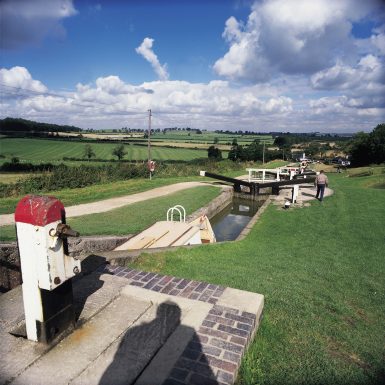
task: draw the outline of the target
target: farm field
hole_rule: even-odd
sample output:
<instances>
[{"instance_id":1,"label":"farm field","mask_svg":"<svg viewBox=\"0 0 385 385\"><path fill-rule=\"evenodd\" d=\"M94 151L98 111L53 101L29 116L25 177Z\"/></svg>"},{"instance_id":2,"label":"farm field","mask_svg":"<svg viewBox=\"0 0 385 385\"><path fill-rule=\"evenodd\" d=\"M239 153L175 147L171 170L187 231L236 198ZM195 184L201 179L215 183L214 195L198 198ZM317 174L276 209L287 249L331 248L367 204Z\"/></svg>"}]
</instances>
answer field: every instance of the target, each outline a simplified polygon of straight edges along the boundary
<instances>
[{"instance_id":1,"label":"farm field","mask_svg":"<svg viewBox=\"0 0 385 385\"><path fill-rule=\"evenodd\" d=\"M1 162L10 161L12 157L17 157L23 162L39 163L44 162L58 163L63 162L63 157L72 158L83 158L84 154L85 145L90 144L95 154L95 158L109 160L117 158L112 155L113 150L119 143L86 143L71 141L46 139L14 138L2 138L0 141L0 154L5 157L0 159ZM163 161L168 160L182 160L187 161L198 158L207 158L207 149L180 149L161 147L155 147L151 152L153 160ZM125 145L125 150L128 154L124 156L124 160L140 161L147 160L148 153L147 146L130 145Z\"/></svg>"},{"instance_id":2,"label":"farm field","mask_svg":"<svg viewBox=\"0 0 385 385\"><path fill-rule=\"evenodd\" d=\"M232 134L218 133L210 131L203 131L202 134L198 134L194 131L176 131L168 131L164 134L161 132L155 132L151 134L151 139L156 143L164 143L164 145L174 145L178 143L181 144L181 143L197 145L212 145L216 139L219 145L224 145L231 146L233 140L236 139L238 144L243 145L249 144L255 140L263 140L268 145L273 144L274 140L271 135L250 135ZM118 140L140 141L141 143L144 139L144 133L82 133L82 137L90 139L106 139L106 138ZM59 133L60 136L70 136L77 137L79 133Z\"/></svg>"}]
</instances>

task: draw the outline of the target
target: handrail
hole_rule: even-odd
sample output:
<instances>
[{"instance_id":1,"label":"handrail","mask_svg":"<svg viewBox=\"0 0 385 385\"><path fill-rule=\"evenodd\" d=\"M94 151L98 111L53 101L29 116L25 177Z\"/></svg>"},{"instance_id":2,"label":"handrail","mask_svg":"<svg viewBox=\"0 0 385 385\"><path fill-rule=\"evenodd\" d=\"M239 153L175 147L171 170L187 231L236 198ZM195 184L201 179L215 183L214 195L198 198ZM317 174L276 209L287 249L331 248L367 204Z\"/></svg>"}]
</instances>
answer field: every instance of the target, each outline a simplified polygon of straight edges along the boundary
<instances>
[{"instance_id":1,"label":"handrail","mask_svg":"<svg viewBox=\"0 0 385 385\"><path fill-rule=\"evenodd\" d=\"M176 205L168 209L167 214L167 221L174 221L173 219L174 211L177 211L179 214L179 221L182 222L182 217L183 219L183 222L185 222L186 215L186 211L183 206L179 205ZM183 210L183 218L182 216L182 212ZM182 208L182 211L181 210Z\"/></svg>"}]
</instances>

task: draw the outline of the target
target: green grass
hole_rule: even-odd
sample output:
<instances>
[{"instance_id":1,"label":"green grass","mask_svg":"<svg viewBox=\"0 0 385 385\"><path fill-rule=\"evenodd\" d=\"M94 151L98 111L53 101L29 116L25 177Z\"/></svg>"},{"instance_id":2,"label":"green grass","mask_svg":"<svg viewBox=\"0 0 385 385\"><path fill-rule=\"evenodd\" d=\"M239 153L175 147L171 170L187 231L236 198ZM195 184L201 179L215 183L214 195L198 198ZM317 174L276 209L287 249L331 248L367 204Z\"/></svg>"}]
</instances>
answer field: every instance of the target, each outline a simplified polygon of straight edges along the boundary
<instances>
[{"instance_id":1,"label":"green grass","mask_svg":"<svg viewBox=\"0 0 385 385\"><path fill-rule=\"evenodd\" d=\"M203 186L184 190L167 196L161 197L130 205L104 213L98 214L92 214L76 218L69 218L67 221L71 226L83 235L123 235L137 233L148 227L159 220L166 220L166 213L169 208L178 204L182 205L186 210L186 216L203 206L207 204L212 200L219 195L220 191L219 187L209 187Z\"/></svg>"},{"instance_id":2,"label":"green grass","mask_svg":"<svg viewBox=\"0 0 385 385\"><path fill-rule=\"evenodd\" d=\"M379 384L384 378L385 277L384 250L385 228L385 191L369 187L378 183L380 177L384 183L384 176L370 176L358 178L349 178L344 175L330 174L329 179L336 194L325 199L322 204L315 200L310 207L286 210L271 205L262 216L246 239L240 242L218 244L185 250L179 250L143 257L133 266L185 278L194 279L264 294L265 298L264 318L257 334L242 362L238 384L272 384Z\"/></svg>"},{"instance_id":3,"label":"green grass","mask_svg":"<svg viewBox=\"0 0 385 385\"><path fill-rule=\"evenodd\" d=\"M204 180L203 178L197 177L175 177L173 178L153 178L152 180L146 179L132 179L114 182L103 184L99 184L81 188L59 190L45 193L45 195L51 195L61 200L64 206L68 206L77 204L93 202L110 198L127 195L149 190L158 187L170 184L194 180ZM18 197L0 198L0 214L8 214L14 212L17 204L23 196Z\"/></svg>"},{"instance_id":4,"label":"green grass","mask_svg":"<svg viewBox=\"0 0 385 385\"><path fill-rule=\"evenodd\" d=\"M219 187L203 186L184 190L173 194L129 205L103 213L87 215L75 218L68 218L67 222L70 226L79 231L82 236L91 235L125 235L139 232L148 227L157 221L166 219L166 213L169 208L177 204L182 205L186 210L186 214L188 215L213 200L220 192ZM6 242L16 240L15 226L8 226L0 227L0 241Z\"/></svg>"},{"instance_id":5,"label":"green grass","mask_svg":"<svg viewBox=\"0 0 385 385\"><path fill-rule=\"evenodd\" d=\"M74 158L82 158L84 154L85 143L74 141L21 138L2 138L0 141L0 153L5 156L0 162L10 161L11 157L17 157L24 162L39 163L45 162L58 163L63 161L63 157ZM183 160L187 161L198 158L207 158L207 150L199 149L165 148L163 147L153 147L151 151L152 159L160 161L169 160ZM112 151L118 144L116 143L90 143L97 159L117 159L112 155ZM131 145L125 145L125 150L128 154L123 158L130 160L146 160L148 156L148 151L146 146Z\"/></svg>"}]
</instances>

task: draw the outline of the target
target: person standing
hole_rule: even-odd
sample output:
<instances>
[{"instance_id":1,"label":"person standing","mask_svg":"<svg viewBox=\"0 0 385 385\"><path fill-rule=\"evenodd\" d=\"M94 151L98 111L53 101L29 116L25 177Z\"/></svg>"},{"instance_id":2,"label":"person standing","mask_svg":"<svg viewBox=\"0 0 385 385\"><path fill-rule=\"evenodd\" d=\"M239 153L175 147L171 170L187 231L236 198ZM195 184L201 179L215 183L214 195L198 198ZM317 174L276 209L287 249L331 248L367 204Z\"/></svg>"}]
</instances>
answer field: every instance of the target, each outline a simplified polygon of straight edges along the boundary
<instances>
[{"instance_id":1,"label":"person standing","mask_svg":"<svg viewBox=\"0 0 385 385\"><path fill-rule=\"evenodd\" d=\"M315 180L315 184L317 188L316 197L316 199L318 199L322 202L324 194L325 188L327 185L328 187L328 179L323 170L322 169L318 175L317 175Z\"/></svg>"}]
</instances>

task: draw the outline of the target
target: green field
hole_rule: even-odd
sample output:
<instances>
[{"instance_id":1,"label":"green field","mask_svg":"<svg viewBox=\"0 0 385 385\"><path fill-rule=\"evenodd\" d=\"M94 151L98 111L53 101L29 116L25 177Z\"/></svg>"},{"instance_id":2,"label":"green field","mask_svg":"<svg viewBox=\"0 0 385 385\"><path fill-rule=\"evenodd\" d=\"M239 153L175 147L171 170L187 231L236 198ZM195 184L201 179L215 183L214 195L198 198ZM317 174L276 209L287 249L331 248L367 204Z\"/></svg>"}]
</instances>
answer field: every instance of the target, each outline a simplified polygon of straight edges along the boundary
<instances>
[{"instance_id":1,"label":"green field","mask_svg":"<svg viewBox=\"0 0 385 385\"><path fill-rule=\"evenodd\" d=\"M86 143L74 141L20 138L0 138L0 152L5 158L0 159L1 162L9 161L13 157L19 158L21 162L43 163L47 162L56 163L62 162L64 157L71 158L83 158ZM151 151L152 159L160 161L171 160L182 160L187 161L198 158L207 158L207 150L158 147L153 147ZM119 143L90 143L96 158L105 160L116 159L112 154L113 150ZM148 159L148 150L146 146L131 145L125 145L125 150L128 154L124 156L125 160L139 161Z\"/></svg>"},{"instance_id":2,"label":"green field","mask_svg":"<svg viewBox=\"0 0 385 385\"><path fill-rule=\"evenodd\" d=\"M197 134L194 132L190 132L190 136L188 131L169 131L165 134L161 133L156 133L151 136L154 140L159 140L171 142L175 141L178 142L183 141L181 142L204 143L210 145L214 143L215 138L217 138L219 144L225 144L232 143L233 139L236 139L239 145L247 145L256 140L261 140L266 141L266 144L270 145L274 141L271 135L247 135L227 134L217 133L209 131L203 131L202 134Z\"/></svg>"}]
</instances>

